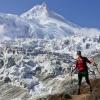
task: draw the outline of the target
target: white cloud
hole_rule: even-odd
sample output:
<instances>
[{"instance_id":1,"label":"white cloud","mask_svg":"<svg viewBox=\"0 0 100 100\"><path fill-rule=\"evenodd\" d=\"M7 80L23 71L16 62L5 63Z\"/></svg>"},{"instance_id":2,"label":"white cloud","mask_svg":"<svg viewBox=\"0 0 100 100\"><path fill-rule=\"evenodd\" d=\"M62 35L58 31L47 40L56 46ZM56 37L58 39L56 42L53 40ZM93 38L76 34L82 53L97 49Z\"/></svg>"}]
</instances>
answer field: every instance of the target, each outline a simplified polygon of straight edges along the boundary
<instances>
[{"instance_id":1,"label":"white cloud","mask_svg":"<svg viewBox=\"0 0 100 100\"><path fill-rule=\"evenodd\" d=\"M5 25L0 25L0 35L4 34L5 32Z\"/></svg>"},{"instance_id":2,"label":"white cloud","mask_svg":"<svg viewBox=\"0 0 100 100\"><path fill-rule=\"evenodd\" d=\"M74 28L74 31L77 35L77 33L83 35L89 36L89 37L93 36L97 36L100 35L100 30L95 28Z\"/></svg>"}]
</instances>

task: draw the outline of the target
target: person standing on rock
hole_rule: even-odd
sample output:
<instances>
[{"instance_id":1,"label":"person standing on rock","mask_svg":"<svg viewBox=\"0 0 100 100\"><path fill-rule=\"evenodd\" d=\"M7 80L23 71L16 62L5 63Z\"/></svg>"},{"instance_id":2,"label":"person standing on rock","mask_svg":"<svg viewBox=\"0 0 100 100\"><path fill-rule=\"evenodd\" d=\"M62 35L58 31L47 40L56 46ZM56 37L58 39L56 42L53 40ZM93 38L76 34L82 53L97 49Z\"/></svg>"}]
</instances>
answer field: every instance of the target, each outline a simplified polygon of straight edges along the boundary
<instances>
[{"instance_id":1,"label":"person standing on rock","mask_svg":"<svg viewBox=\"0 0 100 100\"><path fill-rule=\"evenodd\" d=\"M91 64L93 63L86 58L88 57L84 57L81 55L81 51L77 51L77 56L78 56L76 60L76 64L75 69L79 70L78 71L78 94L80 94L80 90L82 79L84 76L85 78L85 79L90 88L90 92L92 92L92 89L91 84L89 78L88 68L87 63Z\"/></svg>"}]
</instances>

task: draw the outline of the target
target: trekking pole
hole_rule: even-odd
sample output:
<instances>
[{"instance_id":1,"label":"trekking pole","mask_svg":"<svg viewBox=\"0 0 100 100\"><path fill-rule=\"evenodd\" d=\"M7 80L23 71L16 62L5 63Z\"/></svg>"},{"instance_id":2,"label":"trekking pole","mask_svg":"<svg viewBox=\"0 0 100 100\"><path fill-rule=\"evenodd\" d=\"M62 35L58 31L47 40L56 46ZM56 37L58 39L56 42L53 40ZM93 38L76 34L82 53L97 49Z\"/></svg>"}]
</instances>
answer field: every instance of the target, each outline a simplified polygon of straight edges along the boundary
<instances>
[{"instance_id":1,"label":"trekking pole","mask_svg":"<svg viewBox=\"0 0 100 100\"><path fill-rule=\"evenodd\" d=\"M70 86L71 89L72 87L72 83L73 85L72 78L72 70L70 74L71 75Z\"/></svg>"},{"instance_id":2,"label":"trekking pole","mask_svg":"<svg viewBox=\"0 0 100 100\"><path fill-rule=\"evenodd\" d=\"M69 74L70 76L70 83L69 81L70 85L70 88L72 88L72 71L73 73L72 68L71 66L71 73Z\"/></svg>"},{"instance_id":3,"label":"trekking pole","mask_svg":"<svg viewBox=\"0 0 100 100\"><path fill-rule=\"evenodd\" d=\"M90 69L88 69L91 74L92 72L92 74L96 80L96 76L95 71L94 71L89 68Z\"/></svg>"},{"instance_id":4,"label":"trekking pole","mask_svg":"<svg viewBox=\"0 0 100 100\"><path fill-rule=\"evenodd\" d=\"M98 64L94 62L96 61L93 59L93 66L95 66L97 70L97 71L99 74L100 75L99 69L98 68Z\"/></svg>"},{"instance_id":5,"label":"trekking pole","mask_svg":"<svg viewBox=\"0 0 100 100\"><path fill-rule=\"evenodd\" d=\"M71 73L71 86L73 83L73 72L74 72L76 68L74 70L72 66Z\"/></svg>"},{"instance_id":6,"label":"trekking pole","mask_svg":"<svg viewBox=\"0 0 100 100\"><path fill-rule=\"evenodd\" d=\"M98 65L96 64L95 66L100 76L99 68L98 70Z\"/></svg>"}]
</instances>

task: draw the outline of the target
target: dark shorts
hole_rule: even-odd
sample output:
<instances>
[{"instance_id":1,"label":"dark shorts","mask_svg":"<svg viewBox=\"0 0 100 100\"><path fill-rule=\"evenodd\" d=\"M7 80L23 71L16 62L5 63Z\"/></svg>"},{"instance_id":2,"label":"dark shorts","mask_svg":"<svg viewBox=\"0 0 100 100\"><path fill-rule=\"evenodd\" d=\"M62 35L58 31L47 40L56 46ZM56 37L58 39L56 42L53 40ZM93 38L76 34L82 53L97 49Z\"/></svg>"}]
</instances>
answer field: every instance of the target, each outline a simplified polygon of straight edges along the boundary
<instances>
[{"instance_id":1,"label":"dark shorts","mask_svg":"<svg viewBox=\"0 0 100 100\"><path fill-rule=\"evenodd\" d=\"M88 75L88 71L82 71L84 72L79 72L78 75L78 77L87 77Z\"/></svg>"},{"instance_id":2,"label":"dark shorts","mask_svg":"<svg viewBox=\"0 0 100 100\"><path fill-rule=\"evenodd\" d=\"M82 71L84 72L79 72L78 75L78 85L81 85L82 78L85 77L86 82L89 84L90 84L89 78L88 71Z\"/></svg>"}]
</instances>

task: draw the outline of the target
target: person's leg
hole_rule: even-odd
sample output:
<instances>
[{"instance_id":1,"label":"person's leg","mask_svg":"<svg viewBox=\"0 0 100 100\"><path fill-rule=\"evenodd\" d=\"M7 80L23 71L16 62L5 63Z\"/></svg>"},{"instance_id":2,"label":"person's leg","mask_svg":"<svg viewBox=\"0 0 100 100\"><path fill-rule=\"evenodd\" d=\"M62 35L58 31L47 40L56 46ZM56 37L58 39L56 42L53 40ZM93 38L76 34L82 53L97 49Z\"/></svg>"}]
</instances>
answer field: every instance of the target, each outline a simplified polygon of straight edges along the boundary
<instances>
[{"instance_id":1,"label":"person's leg","mask_svg":"<svg viewBox=\"0 0 100 100\"><path fill-rule=\"evenodd\" d=\"M80 94L80 90L82 78L82 75L79 71L78 76L78 94Z\"/></svg>"},{"instance_id":2,"label":"person's leg","mask_svg":"<svg viewBox=\"0 0 100 100\"><path fill-rule=\"evenodd\" d=\"M92 88L89 78L88 72L87 71L85 78L87 83L90 87L90 91L92 92Z\"/></svg>"}]
</instances>

